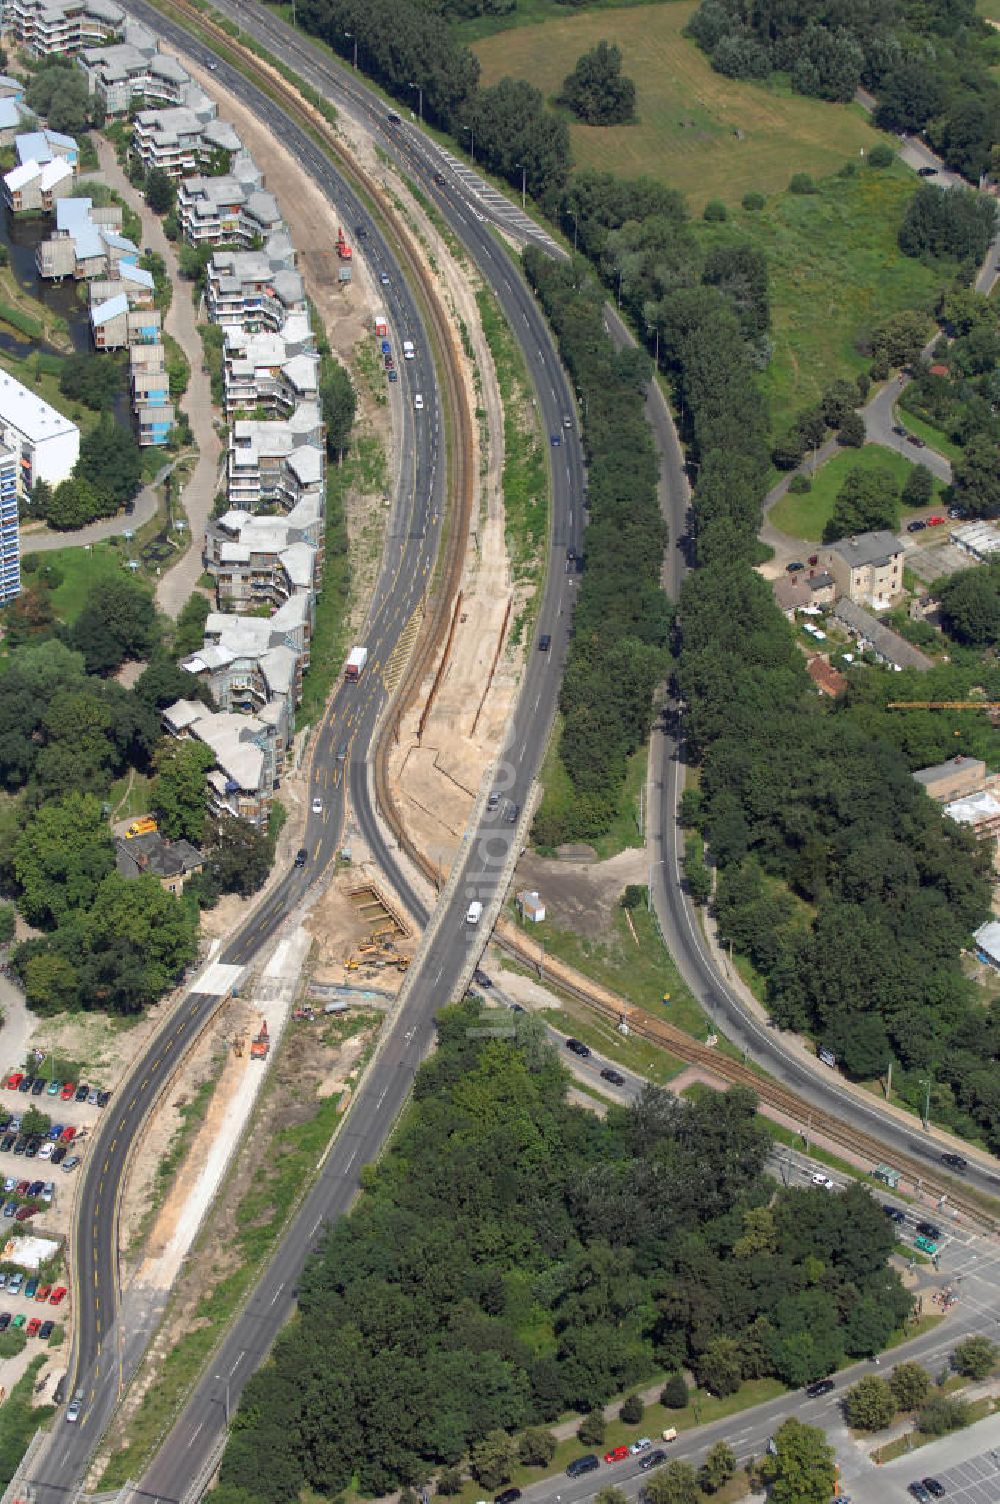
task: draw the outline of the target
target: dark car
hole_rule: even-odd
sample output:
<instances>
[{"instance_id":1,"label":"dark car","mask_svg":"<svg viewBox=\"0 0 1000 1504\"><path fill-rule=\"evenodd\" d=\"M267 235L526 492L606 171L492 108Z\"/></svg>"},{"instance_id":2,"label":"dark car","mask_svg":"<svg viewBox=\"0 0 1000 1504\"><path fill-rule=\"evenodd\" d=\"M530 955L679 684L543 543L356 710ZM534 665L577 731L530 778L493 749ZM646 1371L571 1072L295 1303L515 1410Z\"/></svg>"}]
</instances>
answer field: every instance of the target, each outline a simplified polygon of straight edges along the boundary
<instances>
[{"instance_id":1,"label":"dark car","mask_svg":"<svg viewBox=\"0 0 1000 1504\"><path fill-rule=\"evenodd\" d=\"M34 1083L34 1077L27 1075L22 1078L17 1088L20 1093L25 1094L30 1092Z\"/></svg>"},{"instance_id":2,"label":"dark car","mask_svg":"<svg viewBox=\"0 0 1000 1504\"><path fill-rule=\"evenodd\" d=\"M924 1487L931 1496L936 1499L944 1498L946 1491L945 1487L935 1477L925 1477L922 1481Z\"/></svg>"},{"instance_id":3,"label":"dark car","mask_svg":"<svg viewBox=\"0 0 1000 1504\"><path fill-rule=\"evenodd\" d=\"M805 566L803 562L799 561L791 561L785 566L788 573L795 573L804 570Z\"/></svg>"},{"instance_id":4,"label":"dark car","mask_svg":"<svg viewBox=\"0 0 1000 1504\"><path fill-rule=\"evenodd\" d=\"M296 853L294 860L295 867L300 868L304 866L308 856L307 848L300 848Z\"/></svg>"},{"instance_id":5,"label":"dark car","mask_svg":"<svg viewBox=\"0 0 1000 1504\"><path fill-rule=\"evenodd\" d=\"M88 1084L82 1083L78 1087L75 1096L75 1101L78 1103L86 1102L90 1089Z\"/></svg>"},{"instance_id":6,"label":"dark car","mask_svg":"<svg viewBox=\"0 0 1000 1504\"><path fill-rule=\"evenodd\" d=\"M916 533L926 529L926 523L922 520L916 519L907 524L907 531L910 533Z\"/></svg>"},{"instance_id":7,"label":"dark car","mask_svg":"<svg viewBox=\"0 0 1000 1504\"><path fill-rule=\"evenodd\" d=\"M562 441L561 434L557 432L550 433L550 443L552 447L559 447Z\"/></svg>"},{"instance_id":8,"label":"dark car","mask_svg":"<svg viewBox=\"0 0 1000 1504\"><path fill-rule=\"evenodd\" d=\"M612 1068L605 1068L600 1071L601 1078L607 1081L611 1084L619 1087L625 1085L625 1078L621 1073Z\"/></svg>"},{"instance_id":9,"label":"dark car","mask_svg":"<svg viewBox=\"0 0 1000 1504\"><path fill-rule=\"evenodd\" d=\"M936 1241L940 1239L941 1235L941 1231L938 1226L927 1221L921 1221L916 1224L916 1232L923 1237Z\"/></svg>"},{"instance_id":10,"label":"dark car","mask_svg":"<svg viewBox=\"0 0 1000 1504\"><path fill-rule=\"evenodd\" d=\"M596 1454L587 1454L573 1460L566 1468L567 1477L575 1478L596 1470L600 1467L599 1459Z\"/></svg>"},{"instance_id":11,"label":"dark car","mask_svg":"<svg viewBox=\"0 0 1000 1504\"><path fill-rule=\"evenodd\" d=\"M667 1453L661 1449L656 1449L643 1456L638 1468L642 1471L648 1471L666 1461L667 1457Z\"/></svg>"},{"instance_id":12,"label":"dark car","mask_svg":"<svg viewBox=\"0 0 1000 1504\"><path fill-rule=\"evenodd\" d=\"M505 818L507 823L511 825L516 824L521 812L521 806L517 803L510 803L507 808Z\"/></svg>"},{"instance_id":13,"label":"dark car","mask_svg":"<svg viewBox=\"0 0 1000 1504\"><path fill-rule=\"evenodd\" d=\"M917 435L908 432L906 436L909 443L918 448L926 447L924 439Z\"/></svg>"},{"instance_id":14,"label":"dark car","mask_svg":"<svg viewBox=\"0 0 1000 1504\"><path fill-rule=\"evenodd\" d=\"M44 1077L39 1077L34 1080L31 1089L31 1096L39 1096L43 1094L47 1084Z\"/></svg>"},{"instance_id":15,"label":"dark car","mask_svg":"<svg viewBox=\"0 0 1000 1504\"><path fill-rule=\"evenodd\" d=\"M914 1481L908 1485L908 1491L919 1504L931 1504L932 1497L921 1481Z\"/></svg>"},{"instance_id":16,"label":"dark car","mask_svg":"<svg viewBox=\"0 0 1000 1504\"><path fill-rule=\"evenodd\" d=\"M882 1208L885 1215L891 1220L898 1224L905 1222L905 1213L902 1209L890 1204L883 1204Z\"/></svg>"},{"instance_id":17,"label":"dark car","mask_svg":"<svg viewBox=\"0 0 1000 1504\"><path fill-rule=\"evenodd\" d=\"M9 1312L0 1313L0 1331L5 1331L10 1324L13 1315Z\"/></svg>"},{"instance_id":18,"label":"dark car","mask_svg":"<svg viewBox=\"0 0 1000 1504\"><path fill-rule=\"evenodd\" d=\"M921 167L917 170L917 175L924 177L928 177L935 176L939 170L935 167L926 165Z\"/></svg>"},{"instance_id":19,"label":"dark car","mask_svg":"<svg viewBox=\"0 0 1000 1504\"><path fill-rule=\"evenodd\" d=\"M494 1504L515 1504L521 1497L521 1490L515 1487L512 1487L504 1490L494 1497Z\"/></svg>"},{"instance_id":20,"label":"dark car","mask_svg":"<svg viewBox=\"0 0 1000 1504\"><path fill-rule=\"evenodd\" d=\"M834 1381L830 1378L824 1378L806 1386L805 1391L806 1396L812 1399L821 1397L832 1392L835 1387Z\"/></svg>"},{"instance_id":21,"label":"dark car","mask_svg":"<svg viewBox=\"0 0 1000 1504\"><path fill-rule=\"evenodd\" d=\"M40 1145L39 1139L33 1138L26 1144L25 1153L26 1158L33 1158L37 1156Z\"/></svg>"},{"instance_id":22,"label":"dark car","mask_svg":"<svg viewBox=\"0 0 1000 1504\"><path fill-rule=\"evenodd\" d=\"M551 634L542 634L539 639L539 651L546 652L550 650L551 644Z\"/></svg>"},{"instance_id":23,"label":"dark car","mask_svg":"<svg viewBox=\"0 0 1000 1504\"><path fill-rule=\"evenodd\" d=\"M479 985L485 989L490 989L493 985L492 979L483 971L478 967L474 972L474 979Z\"/></svg>"},{"instance_id":24,"label":"dark car","mask_svg":"<svg viewBox=\"0 0 1000 1504\"><path fill-rule=\"evenodd\" d=\"M59 1144L53 1153L50 1162L54 1165L60 1164L65 1158L68 1152L67 1146Z\"/></svg>"},{"instance_id":25,"label":"dark car","mask_svg":"<svg viewBox=\"0 0 1000 1504\"><path fill-rule=\"evenodd\" d=\"M55 1322L51 1320L47 1320L42 1323L37 1335L42 1340L46 1340L50 1338L55 1326Z\"/></svg>"},{"instance_id":26,"label":"dark car","mask_svg":"<svg viewBox=\"0 0 1000 1504\"><path fill-rule=\"evenodd\" d=\"M894 424L892 427L892 432L898 436L905 437L907 433L905 426L900 424Z\"/></svg>"},{"instance_id":27,"label":"dark car","mask_svg":"<svg viewBox=\"0 0 1000 1504\"><path fill-rule=\"evenodd\" d=\"M968 1164L967 1160L957 1153L946 1153L941 1155L942 1162L950 1168L957 1171L964 1171L968 1168Z\"/></svg>"},{"instance_id":28,"label":"dark car","mask_svg":"<svg viewBox=\"0 0 1000 1504\"><path fill-rule=\"evenodd\" d=\"M103 1090L98 1092L97 1104L100 1109L105 1108L110 1100L111 1094L110 1090Z\"/></svg>"},{"instance_id":29,"label":"dark car","mask_svg":"<svg viewBox=\"0 0 1000 1504\"><path fill-rule=\"evenodd\" d=\"M444 186L446 181L444 174L438 170L434 175L434 181L439 186Z\"/></svg>"},{"instance_id":30,"label":"dark car","mask_svg":"<svg viewBox=\"0 0 1000 1504\"><path fill-rule=\"evenodd\" d=\"M566 1047L573 1053L582 1058L591 1056L591 1050L586 1044L579 1040L571 1037L565 1041Z\"/></svg>"},{"instance_id":31,"label":"dark car","mask_svg":"<svg viewBox=\"0 0 1000 1504\"><path fill-rule=\"evenodd\" d=\"M30 1197L36 1197L40 1195L44 1187L44 1182L41 1180L35 1180L29 1185L27 1193Z\"/></svg>"},{"instance_id":32,"label":"dark car","mask_svg":"<svg viewBox=\"0 0 1000 1504\"><path fill-rule=\"evenodd\" d=\"M28 1143L28 1139L22 1135L16 1141L12 1152L16 1155L20 1155L24 1154Z\"/></svg>"},{"instance_id":33,"label":"dark car","mask_svg":"<svg viewBox=\"0 0 1000 1504\"><path fill-rule=\"evenodd\" d=\"M6 1134L0 1143L0 1149L3 1152L10 1152L13 1148L16 1141L16 1134Z\"/></svg>"}]
</instances>

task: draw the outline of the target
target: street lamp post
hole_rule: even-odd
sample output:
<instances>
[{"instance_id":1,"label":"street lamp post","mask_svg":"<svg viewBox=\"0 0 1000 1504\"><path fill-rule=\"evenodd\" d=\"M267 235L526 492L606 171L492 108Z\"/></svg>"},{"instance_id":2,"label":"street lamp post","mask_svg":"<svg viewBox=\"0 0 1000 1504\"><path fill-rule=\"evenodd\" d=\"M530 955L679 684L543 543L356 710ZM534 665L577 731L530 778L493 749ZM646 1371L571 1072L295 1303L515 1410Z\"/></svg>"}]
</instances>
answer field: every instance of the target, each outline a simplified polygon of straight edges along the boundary
<instances>
[{"instance_id":1,"label":"street lamp post","mask_svg":"<svg viewBox=\"0 0 1000 1504\"><path fill-rule=\"evenodd\" d=\"M925 1131L929 1129L930 1092L931 1088L931 1079L922 1077L919 1084L925 1088L924 1101L924 1109L922 1115L922 1125Z\"/></svg>"},{"instance_id":2,"label":"street lamp post","mask_svg":"<svg viewBox=\"0 0 1000 1504\"><path fill-rule=\"evenodd\" d=\"M410 84L411 89L416 89L418 92L418 114L419 122L421 126L423 122L422 107L423 90L421 84L411 81Z\"/></svg>"},{"instance_id":3,"label":"street lamp post","mask_svg":"<svg viewBox=\"0 0 1000 1504\"><path fill-rule=\"evenodd\" d=\"M358 61L358 43L357 36L351 32L345 30L343 34L345 38L353 41L353 67L357 71Z\"/></svg>"},{"instance_id":4,"label":"street lamp post","mask_svg":"<svg viewBox=\"0 0 1000 1504\"><path fill-rule=\"evenodd\" d=\"M522 176L521 192L522 204L522 212L525 208L526 196L526 167L520 163L516 163L515 166L520 168Z\"/></svg>"},{"instance_id":5,"label":"street lamp post","mask_svg":"<svg viewBox=\"0 0 1000 1504\"><path fill-rule=\"evenodd\" d=\"M578 215L573 211L568 211L571 215L573 220L574 225L573 248L575 254L577 250L578 226Z\"/></svg>"},{"instance_id":6,"label":"street lamp post","mask_svg":"<svg viewBox=\"0 0 1000 1504\"><path fill-rule=\"evenodd\" d=\"M620 267L618 272L617 293L617 306L619 310L621 306L621 298L623 271Z\"/></svg>"},{"instance_id":7,"label":"street lamp post","mask_svg":"<svg viewBox=\"0 0 1000 1504\"><path fill-rule=\"evenodd\" d=\"M224 1394L224 1406L225 1422L228 1428L230 1421L230 1382L228 1378L224 1380L221 1375L216 1375L216 1382L225 1384Z\"/></svg>"},{"instance_id":8,"label":"street lamp post","mask_svg":"<svg viewBox=\"0 0 1000 1504\"><path fill-rule=\"evenodd\" d=\"M470 155L472 164L475 165L475 143L474 128L470 126L463 126L462 128L464 133L470 133L471 142Z\"/></svg>"}]
</instances>

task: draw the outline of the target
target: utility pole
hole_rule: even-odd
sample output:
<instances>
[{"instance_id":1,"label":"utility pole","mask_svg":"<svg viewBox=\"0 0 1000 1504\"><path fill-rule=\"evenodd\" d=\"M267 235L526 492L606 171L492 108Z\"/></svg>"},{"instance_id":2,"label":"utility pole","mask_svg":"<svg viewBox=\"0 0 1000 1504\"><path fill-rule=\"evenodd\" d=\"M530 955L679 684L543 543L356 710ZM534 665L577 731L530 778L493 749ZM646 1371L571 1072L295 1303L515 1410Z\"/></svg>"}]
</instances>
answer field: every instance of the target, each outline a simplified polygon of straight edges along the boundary
<instances>
[{"instance_id":1,"label":"utility pole","mask_svg":"<svg viewBox=\"0 0 1000 1504\"><path fill-rule=\"evenodd\" d=\"M471 141L470 156L472 165L475 166L475 143L474 128L470 126L463 126L463 132L470 134Z\"/></svg>"},{"instance_id":2,"label":"utility pole","mask_svg":"<svg viewBox=\"0 0 1000 1504\"><path fill-rule=\"evenodd\" d=\"M516 163L515 166L520 168L522 176L521 192L522 206L522 211L525 211L526 201L526 168L524 164ZM2 0L0 0L0 5L2 5Z\"/></svg>"},{"instance_id":3,"label":"utility pole","mask_svg":"<svg viewBox=\"0 0 1000 1504\"><path fill-rule=\"evenodd\" d=\"M422 104L423 91L421 84L411 81L410 84L411 89L416 89L418 92L418 116L421 127L423 123Z\"/></svg>"},{"instance_id":4,"label":"utility pole","mask_svg":"<svg viewBox=\"0 0 1000 1504\"><path fill-rule=\"evenodd\" d=\"M349 31L344 31L344 37L353 41L353 67L357 71L358 61L358 43L357 36Z\"/></svg>"},{"instance_id":5,"label":"utility pole","mask_svg":"<svg viewBox=\"0 0 1000 1504\"><path fill-rule=\"evenodd\" d=\"M929 1130L929 1120L930 1100L931 1080L928 1078L921 1078L920 1083L925 1089L924 1102L924 1108L922 1116L922 1125L925 1131Z\"/></svg>"}]
</instances>

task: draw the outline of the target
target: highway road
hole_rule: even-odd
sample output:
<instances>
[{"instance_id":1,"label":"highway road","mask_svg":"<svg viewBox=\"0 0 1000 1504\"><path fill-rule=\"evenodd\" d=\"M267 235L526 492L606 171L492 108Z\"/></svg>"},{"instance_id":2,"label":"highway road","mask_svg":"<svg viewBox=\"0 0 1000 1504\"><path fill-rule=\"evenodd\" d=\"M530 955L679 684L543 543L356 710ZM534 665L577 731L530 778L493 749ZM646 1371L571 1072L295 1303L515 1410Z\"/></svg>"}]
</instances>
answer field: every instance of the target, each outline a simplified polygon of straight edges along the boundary
<instances>
[{"instance_id":1,"label":"highway road","mask_svg":"<svg viewBox=\"0 0 1000 1504\"><path fill-rule=\"evenodd\" d=\"M383 278L382 297L397 339L414 338L418 360L398 363L402 382L392 392L405 464L367 634L370 662L360 686L342 685L315 739L310 796L321 800L322 812L309 817L307 867L287 874L219 958L225 963L244 966L304 898L309 884L335 853L343 823L345 787L360 831L419 921L427 917L383 833L370 799L367 757L387 697L381 675L408 620L417 609L436 555L444 496L442 414L420 317L385 240L364 205L303 131L238 73L138 0L130 9L180 50L213 65L218 80L249 102L330 196L339 217L364 231L357 248ZM346 1211L356 1193L360 1168L377 1154L405 1099L414 1070L433 1041L433 1015L458 984L470 946L487 935L446 924L425 968L426 985L416 987L371 1070L312 1194L290 1229L271 1268L154 1464L148 1486L161 1500L176 1497L212 1456L231 1406L293 1307L297 1273L324 1225ZM563 566L567 547L582 548L584 472L573 403L546 325L510 259L463 198L457 177L453 193L439 194L439 206L479 262L523 345L536 392L542 429L560 438L552 455L552 545L558 565L549 571L537 628L551 637L551 651L530 656L508 755L497 767L496 785L505 797L465 850L463 879L453 912L460 917L472 895L491 904L512 842L522 838L523 810L546 742L569 632L577 575ZM65 1395L80 1390L85 1405L78 1425L59 1423L31 1478L37 1504L47 1504L79 1478L114 1409L122 1382L136 1365L161 1314L161 1302L142 1295L118 1308L117 1196L131 1145L171 1070L218 1006L216 995L197 991L185 999L169 1034L150 1047L90 1151L78 1212L78 1341ZM406 134L389 132L389 144L408 151ZM426 405L418 414L411 400L419 390Z\"/></svg>"}]
</instances>

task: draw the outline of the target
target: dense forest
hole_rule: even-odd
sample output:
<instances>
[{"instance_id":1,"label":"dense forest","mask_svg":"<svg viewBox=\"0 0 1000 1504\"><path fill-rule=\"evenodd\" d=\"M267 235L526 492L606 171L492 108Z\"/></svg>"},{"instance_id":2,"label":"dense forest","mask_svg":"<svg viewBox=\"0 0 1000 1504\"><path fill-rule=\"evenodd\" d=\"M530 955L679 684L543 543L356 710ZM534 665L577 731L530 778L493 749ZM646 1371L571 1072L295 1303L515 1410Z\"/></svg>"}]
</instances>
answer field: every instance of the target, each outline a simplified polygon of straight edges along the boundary
<instances>
[{"instance_id":1,"label":"dense forest","mask_svg":"<svg viewBox=\"0 0 1000 1504\"><path fill-rule=\"evenodd\" d=\"M996 46L984 22L976 17L974 0L774 0L749 8L739 0L703 0L688 29L719 72L737 79L763 79L782 72L798 92L832 101L849 102L861 86L877 95L876 121L887 130L923 132L950 165L974 182L991 166L993 146L1000 138L1000 90L990 70Z\"/></svg>"},{"instance_id":2,"label":"dense forest","mask_svg":"<svg viewBox=\"0 0 1000 1504\"><path fill-rule=\"evenodd\" d=\"M740 1089L685 1102L651 1086L630 1109L611 1108L605 1120L566 1102L566 1075L538 1020L518 1016L515 1038L485 1038L480 1013L467 1004L440 1015L438 1049L417 1075L414 1099L381 1163L365 1172L365 1195L351 1216L338 1222L301 1280L299 1318L278 1340L271 1363L248 1382L223 1463L218 1504L286 1504L305 1488L333 1498L352 1481L366 1495L426 1481L438 1467L459 1464L489 1436L555 1420L565 1410L587 1410L655 1372L691 1365L702 1383L725 1395L745 1377L776 1374L795 1386L833 1370L844 1358L876 1352L909 1312L910 1300L888 1261L893 1235L876 1201L859 1185L844 1194L778 1188L762 1174L769 1143L752 1094Z\"/></svg>"}]
</instances>

